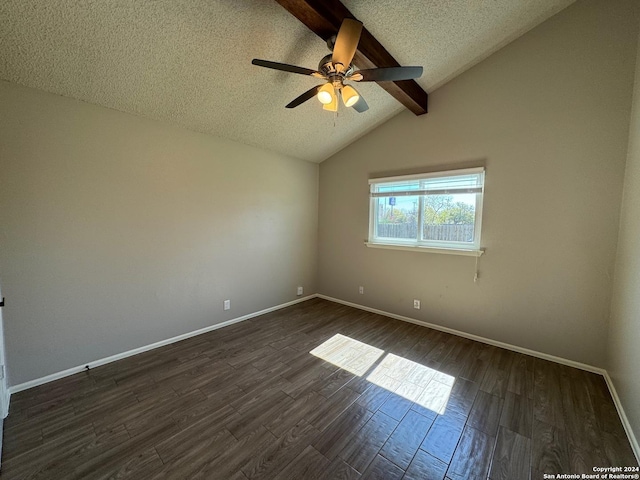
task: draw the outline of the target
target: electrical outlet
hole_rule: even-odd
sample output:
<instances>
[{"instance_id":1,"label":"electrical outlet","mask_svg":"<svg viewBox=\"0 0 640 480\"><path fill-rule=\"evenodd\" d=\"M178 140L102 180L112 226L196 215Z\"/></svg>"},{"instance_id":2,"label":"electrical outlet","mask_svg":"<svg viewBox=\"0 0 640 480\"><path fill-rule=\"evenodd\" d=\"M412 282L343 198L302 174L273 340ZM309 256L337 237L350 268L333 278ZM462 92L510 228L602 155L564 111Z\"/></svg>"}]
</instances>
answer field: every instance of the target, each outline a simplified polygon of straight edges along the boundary
<instances>
[{"instance_id":1,"label":"electrical outlet","mask_svg":"<svg viewBox=\"0 0 640 480\"><path fill-rule=\"evenodd\" d=\"M226 310L230 310L231 306L230 304L230 300L224 300L223 305L223 309Z\"/></svg>"},{"instance_id":2,"label":"electrical outlet","mask_svg":"<svg viewBox=\"0 0 640 480\"><path fill-rule=\"evenodd\" d=\"M413 305L414 309L419 309L421 308L421 304L420 300L414 299L413 301Z\"/></svg>"},{"instance_id":3,"label":"electrical outlet","mask_svg":"<svg viewBox=\"0 0 640 480\"><path fill-rule=\"evenodd\" d=\"M297 295L299 296L303 294L303 288L302 286L298 286L297 289Z\"/></svg>"},{"instance_id":4,"label":"electrical outlet","mask_svg":"<svg viewBox=\"0 0 640 480\"><path fill-rule=\"evenodd\" d=\"M359 286L359 294L364 294L364 288L363 286Z\"/></svg>"}]
</instances>

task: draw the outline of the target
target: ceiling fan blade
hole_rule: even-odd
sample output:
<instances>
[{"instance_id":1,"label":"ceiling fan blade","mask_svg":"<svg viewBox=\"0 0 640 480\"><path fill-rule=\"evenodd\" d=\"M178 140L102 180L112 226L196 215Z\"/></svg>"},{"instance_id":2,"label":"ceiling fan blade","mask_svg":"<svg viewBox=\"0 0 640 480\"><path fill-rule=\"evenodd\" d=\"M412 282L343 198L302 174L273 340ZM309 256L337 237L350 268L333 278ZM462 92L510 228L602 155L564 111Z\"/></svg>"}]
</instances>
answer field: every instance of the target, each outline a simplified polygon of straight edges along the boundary
<instances>
[{"instance_id":1,"label":"ceiling fan blade","mask_svg":"<svg viewBox=\"0 0 640 480\"><path fill-rule=\"evenodd\" d=\"M321 85L312 88L302 94L286 105L286 108L294 108L314 97L317 93L321 86Z\"/></svg>"},{"instance_id":2,"label":"ceiling fan blade","mask_svg":"<svg viewBox=\"0 0 640 480\"><path fill-rule=\"evenodd\" d=\"M363 113L369 109L369 107L367 103L361 95L359 99L352 107L353 109L359 113Z\"/></svg>"},{"instance_id":3,"label":"ceiling fan blade","mask_svg":"<svg viewBox=\"0 0 640 480\"><path fill-rule=\"evenodd\" d=\"M281 63L264 60L257 59L253 59L251 64L255 65L268 68L287 72L300 74L305 75L319 76L319 78L325 78L322 74L314 70L302 67Z\"/></svg>"},{"instance_id":4,"label":"ceiling fan blade","mask_svg":"<svg viewBox=\"0 0 640 480\"><path fill-rule=\"evenodd\" d=\"M354 19L345 18L342 23L336 38L332 56L332 61L336 66L339 71L345 71L350 65L357 48L362 30L362 23ZM339 64L343 65L340 70Z\"/></svg>"},{"instance_id":5,"label":"ceiling fan blade","mask_svg":"<svg viewBox=\"0 0 640 480\"><path fill-rule=\"evenodd\" d=\"M419 66L410 66L408 67L392 67L368 69L357 71L348 78L349 80L366 82L371 81L396 81L413 79L418 78L423 74L423 67Z\"/></svg>"}]
</instances>

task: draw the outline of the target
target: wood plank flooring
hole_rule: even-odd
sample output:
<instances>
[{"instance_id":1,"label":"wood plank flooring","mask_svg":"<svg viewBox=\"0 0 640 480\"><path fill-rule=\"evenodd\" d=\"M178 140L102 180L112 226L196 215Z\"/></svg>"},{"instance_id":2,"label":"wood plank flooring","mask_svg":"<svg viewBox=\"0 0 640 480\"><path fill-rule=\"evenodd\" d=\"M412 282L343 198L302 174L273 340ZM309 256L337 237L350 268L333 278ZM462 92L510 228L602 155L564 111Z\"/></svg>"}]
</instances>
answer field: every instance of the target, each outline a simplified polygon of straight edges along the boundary
<instances>
[{"instance_id":1,"label":"wood plank flooring","mask_svg":"<svg viewBox=\"0 0 640 480\"><path fill-rule=\"evenodd\" d=\"M594 466L638 466L604 381L601 376L315 298L303 303L13 395L5 424L1 479L106 479L110 478L251 480L256 479L305 479L538 480L546 474L591 474Z\"/></svg>"}]
</instances>

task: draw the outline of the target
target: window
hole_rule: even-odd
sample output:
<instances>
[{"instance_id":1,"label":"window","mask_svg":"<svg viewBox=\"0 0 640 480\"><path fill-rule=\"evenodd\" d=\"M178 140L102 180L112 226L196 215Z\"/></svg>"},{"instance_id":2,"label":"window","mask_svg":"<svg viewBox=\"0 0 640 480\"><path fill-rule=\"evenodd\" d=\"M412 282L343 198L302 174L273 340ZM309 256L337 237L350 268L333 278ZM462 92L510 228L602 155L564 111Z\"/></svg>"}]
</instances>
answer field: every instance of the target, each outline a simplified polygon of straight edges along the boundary
<instances>
[{"instance_id":1,"label":"window","mask_svg":"<svg viewBox=\"0 0 640 480\"><path fill-rule=\"evenodd\" d=\"M480 236L484 178L484 168L474 168L415 175L375 179L370 180L370 203L369 246L424 247L480 255Z\"/></svg>"}]
</instances>

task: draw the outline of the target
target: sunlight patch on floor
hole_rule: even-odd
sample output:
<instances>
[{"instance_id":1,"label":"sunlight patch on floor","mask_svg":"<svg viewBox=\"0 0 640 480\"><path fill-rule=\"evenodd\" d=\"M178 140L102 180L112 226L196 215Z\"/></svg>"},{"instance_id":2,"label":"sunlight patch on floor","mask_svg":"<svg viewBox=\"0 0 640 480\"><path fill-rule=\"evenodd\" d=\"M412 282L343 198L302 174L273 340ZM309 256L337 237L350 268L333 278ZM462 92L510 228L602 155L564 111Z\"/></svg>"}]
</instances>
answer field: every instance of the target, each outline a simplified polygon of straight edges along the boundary
<instances>
[{"instance_id":1,"label":"sunlight patch on floor","mask_svg":"<svg viewBox=\"0 0 640 480\"><path fill-rule=\"evenodd\" d=\"M391 353L386 355L380 363L366 379L371 382L439 414L444 414L455 379L451 376Z\"/></svg>"},{"instance_id":2,"label":"sunlight patch on floor","mask_svg":"<svg viewBox=\"0 0 640 480\"><path fill-rule=\"evenodd\" d=\"M312 350L311 354L358 376L362 376L374 366L382 356L382 359L368 376L366 380L439 414L444 413L455 381L455 377L391 353L386 354L383 358L384 351L375 347L340 334L336 334L328 340Z\"/></svg>"},{"instance_id":3,"label":"sunlight patch on floor","mask_svg":"<svg viewBox=\"0 0 640 480\"><path fill-rule=\"evenodd\" d=\"M377 360L383 355L384 351L340 334L336 334L328 340L311 351L311 354L318 357L354 374L360 376L364 375Z\"/></svg>"}]
</instances>

